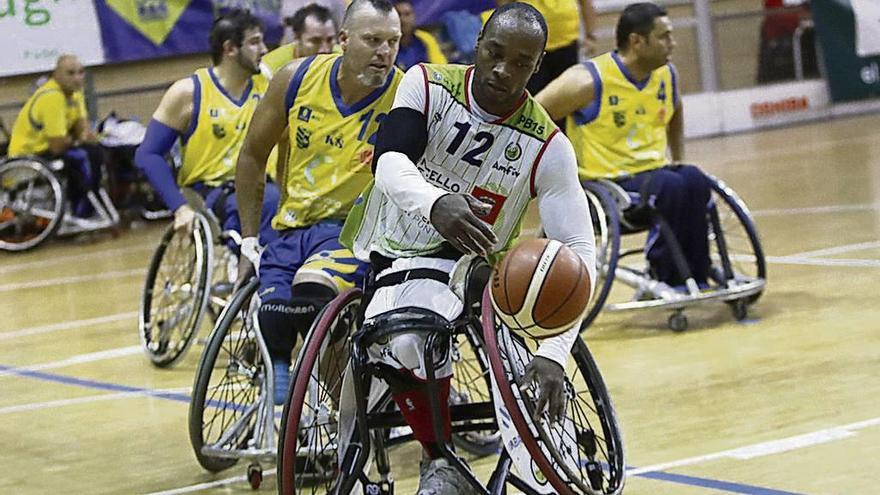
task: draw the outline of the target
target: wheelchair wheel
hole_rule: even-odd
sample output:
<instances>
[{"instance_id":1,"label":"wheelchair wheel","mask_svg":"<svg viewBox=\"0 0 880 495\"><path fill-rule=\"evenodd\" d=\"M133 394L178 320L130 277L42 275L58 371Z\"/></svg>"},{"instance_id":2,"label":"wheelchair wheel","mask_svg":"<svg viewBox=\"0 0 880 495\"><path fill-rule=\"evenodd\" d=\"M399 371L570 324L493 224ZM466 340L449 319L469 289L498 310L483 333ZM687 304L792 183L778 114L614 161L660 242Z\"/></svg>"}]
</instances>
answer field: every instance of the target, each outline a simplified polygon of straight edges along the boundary
<instances>
[{"instance_id":1,"label":"wheelchair wheel","mask_svg":"<svg viewBox=\"0 0 880 495\"><path fill-rule=\"evenodd\" d=\"M278 444L278 494L289 495L297 493L328 493L338 472L337 451L337 439L338 405L344 372L349 360L350 350L350 335L355 332L361 301L361 290L353 289L339 295L322 309L308 334L298 357L292 374L295 378L282 415L281 433Z\"/></svg>"},{"instance_id":2,"label":"wheelchair wheel","mask_svg":"<svg viewBox=\"0 0 880 495\"><path fill-rule=\"evenodd\" d=\"M61 183L55 175L43 161L31 158L15 158L0 164L0 250L13 251L24 251L37 246L57 231L63 220L66 195Z\"/></svg>"},{"instance_id":3,"label":"wheelchair wheel","mask_svg":"<svg viewBox=\"0 0 880 495\"><path fill-rule=\"evenodd\" d=\"M204 215L196 213L192 234L176 230L171 225L167 228L154 254L146 277L139 315L139 332L142 344L149 359L158 367L169 367L182 358L195 338L209 303L213 260L213 243L209 224Z\"/></svg>"},{"instance_id":4,"label":"wheelchair wheel","mask_svg":"<svg viewBox=\"0 0 880 495\"><path fill-rule=\"evenodd\" d=\"M489 365L482 342L482 337L468 324L466 333L453 336L452 358L453 362L453 375L450 388L450 405L486 402L492 402ZM497 453L501 446L501 434L498 430L455 431L452 436L453 444L469 453L479 457L483 457Z\"/></svg>"},{"instance_id":5,"label":"wheelchair wheel","mask_svg":"<svg viewBox=\"0 0 880 495\"><path fill-rule=\"evenodd\" d=\"M598 315L607 299L612 287L620 253L620 242L621 234L619 212L616 204L608 192L599 184L589 181L582 184L590 207L596 250L597 272L597 281L595 281L596 293L591 299L587 313L581 325L581 331L587 328Z\"/></svg>"},{"instance_id":6,"label":"wheelchair wheel","mask_svg":"<svg viewBox=\"0 0 880 495\"><path fill-rule=\"evenodd\" d=\"M711 181L714 194L709 210L709 241L711 266L710 273L715 282L725 286L730 282L741 282L766 279L766 261L755 224L745 203L722 181L712 176L707 176ZM755 302L761 295L763 290L746 298L747 305Z\"/></svg>"},{"instance_id":7,"label":"wheelchair wheel","mask_svg":"<svg viewBox=\"0 0 880 495\"><path fill-rule=\"evenodd\" d=\"M254 278L237 292L233 299L223 312L211 335L200 360L195 379L188 421L190 441L200 466L213 473L232 467L238 461L229 453L250 447L256 431L261 431L265 423L265 411L267 402L265 366L256 334L257 330L253 322L254 314L250 310L251 300L258 287L258 280Z\"/></svg>"},{"instance_id":8,"label":"wheelchair wheel","mask_svg":"<svg viewBox=\"0 0 880 495\"><path fill-rule=\"evenodd\" d=\"M565 419L559 423L551 423L545 414L540 423L531 422L534 405L539 392L533 383L522 392L518 385L527 365L534 356L524 340L512 332L495 317L488 289L484 292L483 315L483 333L494 378L499 387L499 394L525 448L548 483L560 494L617 495L623 490L625 475L623 444L614 409L600 372L585 343L578 335L571 353L575 366L566 372L566 393L568 400L565 411Z\"/></svg>"}]
</instances>

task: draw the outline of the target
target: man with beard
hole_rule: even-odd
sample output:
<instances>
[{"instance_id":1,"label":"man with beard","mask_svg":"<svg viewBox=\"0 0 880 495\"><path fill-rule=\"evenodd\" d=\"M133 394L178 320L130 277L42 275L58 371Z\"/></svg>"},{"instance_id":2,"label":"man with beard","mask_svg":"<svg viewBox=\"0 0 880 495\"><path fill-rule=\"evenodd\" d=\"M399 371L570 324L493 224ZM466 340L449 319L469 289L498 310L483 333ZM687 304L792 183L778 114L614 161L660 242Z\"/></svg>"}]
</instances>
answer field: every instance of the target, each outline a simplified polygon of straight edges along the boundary
<instances>
[{"instance_id":1,"label":"man with beard","mask_svg":"<svg viewBox=\"0 0 880 495\"><path fill-rule=\"evenodd\" d=\"M402 75L394 66L401 34L399 17L389 0L354 0L347 10L339 36L340 54L317 55L292 62L273 76L266 96L257 109L239 158L236 175L236 187L240 200L243 239L240 266L259 260L260 299L259 322L273 362L275 404L283 404L287 393L292 350L298 335L305 335L319 310L340 291L361 284L367 267L339 244L338 238L345 218L357 198L372 178L370 167L376 133L380 122L389 111ZM290 145L288 157L278 171L282 202L272 224L279 232L278 239L268 244L260 256L256 242L259 208L264 195L266 162L271 149L283 136L286 128Z\"/></svg>"},{"instance_id":2,"label":"man with beard","mask_svg":"<svg viewBox=\"0 0 880 495\"><path fill-rule=\"evenodd\" d=\"M175 228L191 228L195 210L186 201L180 187L193 189L204 198L206 206L219 213L224 230L240 230L235 193L232 189L236 161L254 110L267 91L268 81L260 72L260 59L267 51L263 38L263 30L259 20L248 12L235 10L216 19L209 34L213 67L198 69L192 76L177 81L166 91L149 125L143 142L136 151L135 162L145 174L168 208L173 211ZM275 237L270 220L276 211L279 197L277 188L267 190L262 207L261 240L264 244ZM175 180L172 168L165 159L178 137L181 141L182 163Z\"/></svg>"}]
</instances>

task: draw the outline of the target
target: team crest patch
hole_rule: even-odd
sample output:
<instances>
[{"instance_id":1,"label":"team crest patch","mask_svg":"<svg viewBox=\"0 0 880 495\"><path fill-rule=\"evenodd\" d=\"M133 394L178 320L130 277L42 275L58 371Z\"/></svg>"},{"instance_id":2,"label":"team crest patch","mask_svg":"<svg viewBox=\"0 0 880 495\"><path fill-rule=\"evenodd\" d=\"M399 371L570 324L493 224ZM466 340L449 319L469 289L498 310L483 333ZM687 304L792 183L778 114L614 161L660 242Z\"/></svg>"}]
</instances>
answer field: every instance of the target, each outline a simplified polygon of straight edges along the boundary
<instances>
[{"instance_id":1,"label":"team crest patch","mask_svg":"<svg viewBox=\"0 0 880 495\"><path fill-rule=\"evenodd\" d=\"M305 128L298 126L296 132L296 143L298 148L303 149L309 148L311 132Z\"/></svg>"},{"instance_id":2,"label":"team crest patch","mask_svg":"<svg viewBox=\"0 0 880 495\"><path fill-rule=\"evenodd\" d=\"M626 126L626 121L625 112L619 111L614 111L613 114L613 120L615 125L619 128Z\"/></svg>"},{"instance_id":3,"label":"team crest patch","mask_svg":"<svg viewBox=\"0 0 880 495\"><path fill-rule=\"evenodd\" d=\"M215 137L219 139L226 137L226 132L223 126L215 123L216 124L212 124L212 132Z\"/></svg>"},{"instance_id":4,"label":"team crest patch","mask_svg":"<svg viewBox=\"0 0 880 495\"><path fill-rule=\"evenodd\" d=\"M512 142L508 144L505 150L505 158L509 161L515 161L519 159L522 154L522 150L518 143Z\"/></svg>"},{"instance_id":5,"label":"team crest patch","mask_svg":"<svg viewBox=\"0 0 880 495\"><path fill-rule=\"evenodd\" d=\"M441 74L436 72L434 72L433 75L433 79L438 82L442 81L443 78Z\"/></svg>"},{"instance_id":6,"label":"team crest patch","mask_svg":"<svg viewBox=\"0 0 880 495\"><path fill-rule=\"evenodd\" d=\"M309 122L311 117L312 111L309 106L303 106L299 108L297 119L304 122Z\"/></svg>"}]
</instances>

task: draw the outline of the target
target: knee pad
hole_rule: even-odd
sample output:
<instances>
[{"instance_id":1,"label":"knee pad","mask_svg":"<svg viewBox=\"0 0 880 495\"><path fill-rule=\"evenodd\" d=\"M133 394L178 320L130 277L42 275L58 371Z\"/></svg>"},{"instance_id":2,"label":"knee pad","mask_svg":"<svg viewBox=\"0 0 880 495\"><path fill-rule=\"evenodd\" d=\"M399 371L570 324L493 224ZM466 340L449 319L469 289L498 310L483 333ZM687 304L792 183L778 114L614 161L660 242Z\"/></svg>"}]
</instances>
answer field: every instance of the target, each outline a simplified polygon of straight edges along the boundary
<instances>
[{"instance_id":1,"label":"knee pad","mask_svg":"<svg viewBox=\"0 0 880 495\"><path fill-rule=\"evenodd\" d=\"M305 337L319 312L328 303L336 296L336 289L320 283L305 282L294 285L292 289L293 294L290 301L290 305L293 310L291 319L294 331L298 334Z\"/></svg>"}]
</instances>

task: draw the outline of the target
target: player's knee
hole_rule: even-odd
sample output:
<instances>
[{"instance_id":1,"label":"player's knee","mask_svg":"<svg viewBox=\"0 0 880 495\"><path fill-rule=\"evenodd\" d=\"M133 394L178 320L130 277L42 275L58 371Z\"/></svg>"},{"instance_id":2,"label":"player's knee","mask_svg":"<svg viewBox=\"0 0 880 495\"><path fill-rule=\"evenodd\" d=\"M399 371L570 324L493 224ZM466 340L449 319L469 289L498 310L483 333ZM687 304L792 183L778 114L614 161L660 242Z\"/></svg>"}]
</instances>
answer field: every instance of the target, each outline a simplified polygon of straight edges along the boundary
<instances>
[{"instance_id":1,"label":"player's knee","mask_svg":"<svg viewBox=\"0 0 880 495\"><path fill-rule=\"evenodd\" d=\"M280 360L289 361L295 344L297 334L294 329L295 321L295 308L287 301L278 298L262 302L258 312L258 319L261 331L269 353L273 360Z\"/></svg>"},{"instance_id":2,"label":"player's knee","mask_svg":"<svg viewBox=\"0 0 880 495\"><path fill-rule=\"evenodd\" d=\"M294 285L290 304L293 309L293 313L292 320L293 328L296 333L305 337L314 321L321 309L335 297L336 293L335 289L326 285L319 283L306 282Z\"/></svg>"}]
</instances>

